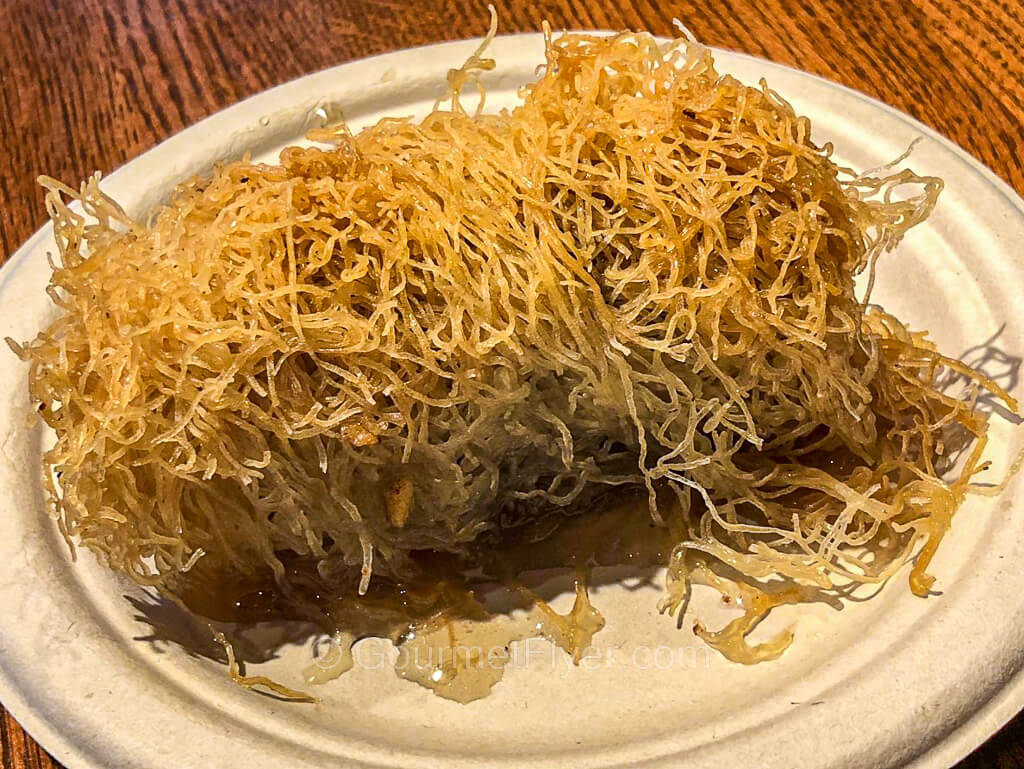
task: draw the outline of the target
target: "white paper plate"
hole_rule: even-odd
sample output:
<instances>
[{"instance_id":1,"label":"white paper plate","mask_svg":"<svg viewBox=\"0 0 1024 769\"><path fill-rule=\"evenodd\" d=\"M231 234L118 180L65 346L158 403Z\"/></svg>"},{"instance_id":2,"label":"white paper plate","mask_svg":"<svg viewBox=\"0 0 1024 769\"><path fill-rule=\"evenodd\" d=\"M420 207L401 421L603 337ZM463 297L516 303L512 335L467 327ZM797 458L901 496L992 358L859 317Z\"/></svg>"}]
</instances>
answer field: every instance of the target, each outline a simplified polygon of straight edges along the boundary
<instances>
[{"instance_id":1,"label":"white paper plate","mask_svg":"<svg viewBox=\"0 0 1024 769\"><path fill-rule=\"evenodd\" d=\"M44 746L70 767L303 767L632 766L826 767L947 766L976 746L1024 704L1021 676L1024 623L1024 505L1011 506L1014 488L997 501L973 499L961 510L933 568L943 595L923 600L912 597L902 576L873 599L837 612L822 606L780 609L772 626L794 625L798 639L780 661L747 668L707 654L691 634L655 612L659 588L601 587L594 599L610 621L595 640L603 655L590 668L567 669L564 659L535 646L530 660L511 669L489 698L464 706L443 700L387 670L362 667L319 689L321 704L288 704L242 690L229 682L223 667L168 640L143 640L154 632L137 607L142 594L84 557L73 565L45 512L38 477L42 434L28 412L24 366L7 354L0 369L0 699ZM1010 353L1024 351L1024 259L1024 205L1007 186L961 150L915 121L846 88L764 61L720 51L719 68L752 83L762 76L813 120L817 138L834 140L840 159L863 169L888 161L921 136L911 162L918 172L941 175L948 183L934 216L881 264L876 298L902 318L932 330L944 350L955 355L1003 330L996 343ZM460 64L476 43L462 42L394 53L337 67L267 91L197 124L125 166L106 181L105 188L136 214L157 202L182 178L245 151L266 157L303 135L321 105L338 105L357 127L385 115L425 113L439 94L448 68ZM54 249L50 228L43 228L0 272L0 336L31 338L49 317L46 252ZM500 65L488 78L490 108L514 103L516 87L532 79L543 52L540 35L499 37L491 48ZM280 659L249 668L295 683L308 646L287 648ZM208 644L205 627L185 617L154 616L159 632ZM1013 430L996 422L991 456L1004 468L1014 448Z\"/></svg>"}]
</instances>

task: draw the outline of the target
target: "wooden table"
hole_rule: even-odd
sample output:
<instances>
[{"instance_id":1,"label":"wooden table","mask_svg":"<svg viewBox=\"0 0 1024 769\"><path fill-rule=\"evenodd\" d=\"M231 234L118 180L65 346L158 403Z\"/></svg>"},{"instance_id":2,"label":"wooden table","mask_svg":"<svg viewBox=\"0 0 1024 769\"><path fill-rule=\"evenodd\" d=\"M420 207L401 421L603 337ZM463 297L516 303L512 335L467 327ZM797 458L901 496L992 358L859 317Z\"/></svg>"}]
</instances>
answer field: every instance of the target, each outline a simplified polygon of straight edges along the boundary
<instances>
[{"instance_id":1,"label":"wooden table","mask_svg":"<svg viewBox=\"0 0 1024 769\"><path fill-rule=\"evenodd\" d=\"M270 86L348 60L413 45L482 35L487 25L486 5L460 0L100 0L4 0L0 5L0 138L0 248L5 259L45 221L42 197L33 179L43 172L73 183L97 169L107 173L200 118ZM960 144L1024 194L1024 144L1020 135L1024 110L1024 5L1017 0L724 0L717 2L659 2L652 0L561 0L544 5L523 0L497 0L502 32L538 30L545 17L557 28L640 28L667 35L676 16L707 44L743 51L825 76L872 95L920 119ZM960 765L965 769L1024 767L1024 719L1022 715ZM0 744L4 769L56 765L1 707Z\"/></svg>"}]
</instances>

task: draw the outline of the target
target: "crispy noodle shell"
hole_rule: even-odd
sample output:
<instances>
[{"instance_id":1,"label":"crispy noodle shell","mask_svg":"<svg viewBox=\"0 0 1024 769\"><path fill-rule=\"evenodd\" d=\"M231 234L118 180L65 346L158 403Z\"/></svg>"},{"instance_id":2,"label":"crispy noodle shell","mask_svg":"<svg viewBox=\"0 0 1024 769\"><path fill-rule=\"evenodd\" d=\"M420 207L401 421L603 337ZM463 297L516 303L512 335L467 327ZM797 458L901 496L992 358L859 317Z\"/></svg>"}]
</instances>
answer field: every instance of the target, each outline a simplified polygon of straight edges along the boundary
<instances>
[{"instance_id":1,"label":"crispy noodle shell","mask_svg":"<svg viewBox=\"0 0 1024 769\"><path fill-rule=\"evenodd\" d=\"M656 519L667 495L691 523L672 560L666 609L679 608L694 553L757 581L771 577L821 589L886 579L925 543L909 579L915 594L929 591L928 563L981 463L986 423L973 398L948 394L939 385L952 371L1017 407L997 386L854 294L854 280L932 211L942 181L887 167L865 176L837 166L810 138L810 124L763 83L753 88L717 72L707 49L682 40L664 45L641 33L602 38L568 33L548 43L546 68L514 111L479 115L463 106L481 71L494 65L480 52L450 76L451 98L422 120L387 119L354 135L343 127L318 132L319 147L286 149L277 166L233 161L186 183L145 220L132 219L100 190L98 176L76 191L47 178L47 203L60 249L50 291L61 312L51 326L18 352L31 364L31 393L58 440L45 457L53 512L64 534L138 582L177 595L203 561L238 575L287 577L281 554L306 558L324 580L406 574L418 549L469 554L482 539L541 516L577 514L611 487L646 487ZM957 446L974 446L949 476Z\"/></svg>"}]
</instances>

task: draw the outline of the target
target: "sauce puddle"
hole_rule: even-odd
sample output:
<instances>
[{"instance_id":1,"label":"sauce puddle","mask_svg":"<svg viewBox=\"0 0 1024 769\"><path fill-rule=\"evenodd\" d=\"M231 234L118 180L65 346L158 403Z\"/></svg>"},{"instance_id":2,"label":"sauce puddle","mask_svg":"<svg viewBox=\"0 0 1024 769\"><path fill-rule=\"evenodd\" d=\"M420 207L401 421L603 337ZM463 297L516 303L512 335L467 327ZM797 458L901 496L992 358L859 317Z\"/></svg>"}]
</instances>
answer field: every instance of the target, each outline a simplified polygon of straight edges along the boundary
<instances>
[{"instance_id":1,"label":"sauce puddle","mask_svg":"<svg viewBox=\"0 0 1024 769\"><path fill-rule=\"evenodd\" d=\"M370 636L389 640L400 650L395 665L397 675L432 690L436 695L464 703L486 696L501 678L512 657L512 643L543 637L578 663L606 622L587 595L592 567L632 567L636 570L667 565L675 544L685 538L681 521L668 518L663 526L653 522L645 492L622 491L608 494L594 502L592 511L564 518L542 520L507 531L500 541L482 546L471 564L446 554L424 552L416 554L423 576L405 583L374 576L367 594L359 596L352 590L359 577L343 580L343 591L324 584L310 561L295 557L287 565L290 584L298 587L286 597L271 579L259 582L225 578L224 573L200 561L189 575L181 596L189 609L212 620L245 623L275 620L312 620L332 634L329 650L303 671L308 684L322 684L354 668L353 644ZM575 597L572 609L563 615L523 583L524 576L538 572L573 573ZM489 604L497 603L513 607L502 611L487 609L480 596Z\"/></svg>"}]
</instances>

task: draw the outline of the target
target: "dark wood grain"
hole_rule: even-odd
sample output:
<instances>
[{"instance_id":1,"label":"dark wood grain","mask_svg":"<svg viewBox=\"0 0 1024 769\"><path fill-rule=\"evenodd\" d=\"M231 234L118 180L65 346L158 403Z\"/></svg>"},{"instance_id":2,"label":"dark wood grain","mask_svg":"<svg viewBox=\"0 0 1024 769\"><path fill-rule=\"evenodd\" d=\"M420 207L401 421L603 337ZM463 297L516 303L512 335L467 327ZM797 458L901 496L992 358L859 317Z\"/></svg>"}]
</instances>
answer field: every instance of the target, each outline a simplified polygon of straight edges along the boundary
<instances>
[{"instance_id":1,"label":"dark wood grain","mask_svg":"<svg viewBox=\"0 0 1024 769\"><path fill-rule=\"evenodd\" d=\"M194 121L265 88L344 61L407 46L480 35L486 29L486 4L465 0L133 0L0 0L0 251L5 259L45 221L42 198L34 179L42 172L73 182L97 170L107 173ZM498 0L502 32L535 31L546 18L556 27L640 28L668 35L675 16L708 44L744 51L819 74L872 95L912 115L954 140L1024 194L1024 145L1021 134L1024 101L1024 3L1014 0L724 0L714 3L649 0ZM959 766L963 769L1024 769L1024 718L1019 717ZM5 769L51 769L55 762L0 708L0 755Z\"/></svg>"}]
</instances>

